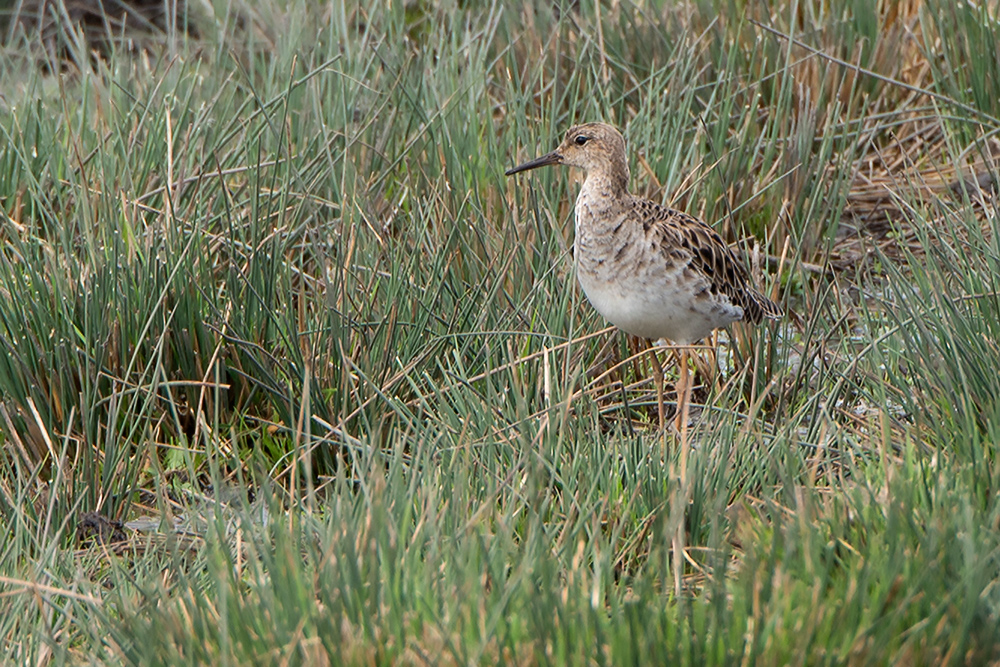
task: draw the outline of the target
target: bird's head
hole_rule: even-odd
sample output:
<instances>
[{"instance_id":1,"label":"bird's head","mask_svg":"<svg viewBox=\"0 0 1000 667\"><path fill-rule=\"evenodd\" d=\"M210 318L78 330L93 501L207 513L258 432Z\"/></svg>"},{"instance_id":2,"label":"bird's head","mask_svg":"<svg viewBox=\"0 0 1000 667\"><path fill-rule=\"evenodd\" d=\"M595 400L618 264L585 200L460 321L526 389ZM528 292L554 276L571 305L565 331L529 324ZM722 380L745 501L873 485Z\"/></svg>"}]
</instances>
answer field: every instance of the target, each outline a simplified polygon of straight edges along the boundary
<instances>
[{"instance_id":1,"label":"bird's head","mask_svg":"<svg viewBox=\"0 0 1000 667\"><path fill-rule=\"evenodd\" d=\"M625 142L620 132L612 126L602 123L588 123L572 127L567 133L562 143L552 152L508 170L505 174L509 176L525 171L545 166L559 164L584 169L589 176L598 175L604 176L624 188L628 180L628 168L625 150Z\"/></svg>"}]
</instances>

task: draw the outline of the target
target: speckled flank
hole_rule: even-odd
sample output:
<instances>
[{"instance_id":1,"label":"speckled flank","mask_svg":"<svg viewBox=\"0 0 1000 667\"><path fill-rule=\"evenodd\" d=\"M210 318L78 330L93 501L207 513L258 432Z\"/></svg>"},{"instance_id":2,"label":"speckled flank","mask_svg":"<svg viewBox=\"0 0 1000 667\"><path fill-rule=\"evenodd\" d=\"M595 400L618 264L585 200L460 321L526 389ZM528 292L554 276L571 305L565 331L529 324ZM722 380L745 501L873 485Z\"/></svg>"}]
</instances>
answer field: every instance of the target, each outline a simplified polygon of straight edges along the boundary
<instances>
[{"instance_id":1,"label":"speckled flank","mask_svg":"<svg viewBox=\"0 0 1000 667\"><path fill-rule=\"evenodd\" d=\"M578 279L590 302L605 318L628 333L655 340L664 338L683 345L701 340L713 330L744 318L753 323L782 316L781 308L752 288L746 267L714 230L695 218L627 193L629 174L622 135L610 125L595 123L572 127L561 145L553 152L509 171L508 174L551 164L561 164L585 169L586 177L575 204L576 235L574 253Z\"/></svg>"}]
</instances>

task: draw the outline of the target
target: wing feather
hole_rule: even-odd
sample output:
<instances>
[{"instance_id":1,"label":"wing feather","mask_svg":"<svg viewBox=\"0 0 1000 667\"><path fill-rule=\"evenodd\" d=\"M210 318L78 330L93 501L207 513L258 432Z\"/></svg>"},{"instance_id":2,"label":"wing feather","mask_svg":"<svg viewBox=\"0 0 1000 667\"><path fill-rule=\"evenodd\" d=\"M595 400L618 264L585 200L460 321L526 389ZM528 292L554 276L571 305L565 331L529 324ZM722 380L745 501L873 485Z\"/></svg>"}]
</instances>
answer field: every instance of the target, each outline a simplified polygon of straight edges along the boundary
<instances>
[{"instance_id":1,"label":"wing feather","mask_svg":"<svg viewBox=\"0 0 1000 667\"><path fill-rule=\"evenodd\" d=\"M744 319L752 323L759 323L763 318L776 319L782 316L782 308L753 288L749 273L743 260L727 245L719 234L703 222L685 213L662 206L648 200L635 198L633 205L640 218L646 235L660 250L670 262L686 261L689 268L708 279L711 293L727 296L733 304L741 307L744 312Z\"/></svg>"}]
</instances>

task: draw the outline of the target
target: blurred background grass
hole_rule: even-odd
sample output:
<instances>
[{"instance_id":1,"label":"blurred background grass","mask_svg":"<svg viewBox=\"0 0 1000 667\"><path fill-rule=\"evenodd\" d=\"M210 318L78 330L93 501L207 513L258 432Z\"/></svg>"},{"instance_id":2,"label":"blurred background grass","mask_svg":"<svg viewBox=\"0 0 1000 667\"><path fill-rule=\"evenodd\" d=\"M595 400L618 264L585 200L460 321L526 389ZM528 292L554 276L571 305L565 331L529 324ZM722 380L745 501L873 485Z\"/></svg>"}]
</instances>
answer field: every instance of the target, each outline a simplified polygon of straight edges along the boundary
<instances>
[{"instance_id":1,"label":"blurred background grass","mask_svg":"<svg viewBox=\"0 0 1000 667\"><path fill-rule=\"evenodd\" d=\"M23 1L5 7L0 62L0 520L0 647L6 662L327 663L978 664L999 659L997 445L1000 434L996 212L1000 62L996 3L894 2L531 3L521 8L476 3L416 2L378 5L213 2L121 5ZM692 501L681 512L656 425L655 393L645 358L591 310L571 275L573 175L556 171L508 181L503 169L552 148L571 124L597 119L621 126L629 143L633 190L704 218L748 255L761 289L781 299L790 315L768 331L736 329L724 338L717 381L699 386ZM669 545L678 520L688 532L683 595L674 596Z\"/></svg>"}]
</instances>

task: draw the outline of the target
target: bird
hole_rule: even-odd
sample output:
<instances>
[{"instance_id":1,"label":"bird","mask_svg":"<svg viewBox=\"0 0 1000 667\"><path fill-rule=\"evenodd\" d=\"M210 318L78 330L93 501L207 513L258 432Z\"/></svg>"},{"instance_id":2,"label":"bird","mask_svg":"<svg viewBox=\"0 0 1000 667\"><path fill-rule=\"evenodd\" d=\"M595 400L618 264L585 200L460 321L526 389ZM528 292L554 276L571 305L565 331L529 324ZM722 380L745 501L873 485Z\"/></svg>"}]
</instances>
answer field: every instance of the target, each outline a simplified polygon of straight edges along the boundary
<instances>
[{"instance_id":1,"label":"bird","mask_svg":"<svg viewBox=\"0 0 1000 667\"><path fill-rule=\"evenodd\" d=\"M551 152L505 171L508 176L550 165L560 165L582 169L586 174L575 203L574 261L577 278L589 302L607 320L625 332L666 346L669 341L678 352L679 371L675 426L685 442L690 387L686 355L691 346L716 330L739 320L755 324L784 315L781 307L753 287L746 265L715 230L697 218L628 192L630 175L624 138L614 126L598 122L571 126L561 144ZM658 407L661 429L664 424L662 368L653 349L654 372L658 377Z\"/></svg>"},{"instance_id":2,"label":"bird","mask_svg":"<svg viewBox=\"0 0 1000 667\"><path fill-rule=\"evenodd\" d=\"M687 355L690 347L717 329L741 320L754 324L783 317L782 308L753 287L746 265L711 227L695 217L628 192L629 170L624 136L614 127L604 123L587 123L571 127L560 145L553 151L505 171L508 176L554 164L584 169L585 177L575 203L574 261L577 279L590 303L604 318L627 333L649 340L657 391L660 432L664 434L663 373L652 340L662 345L671 341L678 357L677 405L674 425L680 436L678 505L680 512L672 539L673 570L676 595L681 595L685 547L684 514L692 488L686 472L689 449L687 438L688 407L691 392Z\"/></svg>"}]
</instances>

